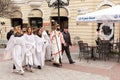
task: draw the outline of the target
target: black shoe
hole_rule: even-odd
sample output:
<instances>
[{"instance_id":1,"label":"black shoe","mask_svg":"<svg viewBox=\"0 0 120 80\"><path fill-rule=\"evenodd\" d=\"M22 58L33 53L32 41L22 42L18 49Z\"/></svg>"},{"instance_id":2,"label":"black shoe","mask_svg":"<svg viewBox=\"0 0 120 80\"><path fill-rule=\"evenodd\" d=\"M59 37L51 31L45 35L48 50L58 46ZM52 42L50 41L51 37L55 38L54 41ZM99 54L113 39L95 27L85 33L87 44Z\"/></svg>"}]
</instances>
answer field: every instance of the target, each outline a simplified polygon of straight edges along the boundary
<instances>
[{"instance_id":1,"label":"black shoe","mask_svg":"<svg viewBox=\"0 0 120 80\"><path fill-rule=\"evenodd\" d=\"M13 63L13 69L16 69L16 67Z\"/></svg>"},{"instance_id":2,"label":"black shoe","mask_svg":"<svg viewBox=\"0 0 120 80\"><path fill-rule=\"evenodd\" d=\"M61 64L55 63L53 63L53 66L57 67L61 67Z\"/></svg>"},{"instance_id":3,"label":"black shoe","mask_svg":"<svg viewBox=\"0 0 120 80\"><path fill-rule=\"evenodd\" d=\"M70 64L74 64L76 62L73 61L71 62L70 63Z\"/></svg>"},{"instance_id":4,"label":"black shoe","mask_svg":"<svg viewBox=\"0 0 120 80\"><path fill-rule=\"evenodd\" d=\"M38 66L38 69L41 69L41 66Z\"/></svg>"}]
</instances>

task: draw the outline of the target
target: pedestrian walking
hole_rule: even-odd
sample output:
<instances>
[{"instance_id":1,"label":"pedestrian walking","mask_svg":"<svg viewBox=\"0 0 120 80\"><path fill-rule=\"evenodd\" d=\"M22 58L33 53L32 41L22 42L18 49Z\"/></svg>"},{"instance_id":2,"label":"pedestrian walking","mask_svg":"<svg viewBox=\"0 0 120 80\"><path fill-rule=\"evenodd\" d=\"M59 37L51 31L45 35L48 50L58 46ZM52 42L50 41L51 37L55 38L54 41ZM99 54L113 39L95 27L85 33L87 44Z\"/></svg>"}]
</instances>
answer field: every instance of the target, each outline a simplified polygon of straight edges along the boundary
<instances>
[{"instance_id":1,"label":"pedestrian walking","mask_svg":"<svg viewBox=\"0 0 120 80\"><path fill-rule=\"evenodd\" d=\"M71 56L69 47L72 46L70 34L68 31L68 28L64 28L64 31L62 32L64 40L65 40L65 46L63 43L62 48L62 53L65 51L70 64L71 64L75 63L72 58Z\"/></svg>"}]
</instances>

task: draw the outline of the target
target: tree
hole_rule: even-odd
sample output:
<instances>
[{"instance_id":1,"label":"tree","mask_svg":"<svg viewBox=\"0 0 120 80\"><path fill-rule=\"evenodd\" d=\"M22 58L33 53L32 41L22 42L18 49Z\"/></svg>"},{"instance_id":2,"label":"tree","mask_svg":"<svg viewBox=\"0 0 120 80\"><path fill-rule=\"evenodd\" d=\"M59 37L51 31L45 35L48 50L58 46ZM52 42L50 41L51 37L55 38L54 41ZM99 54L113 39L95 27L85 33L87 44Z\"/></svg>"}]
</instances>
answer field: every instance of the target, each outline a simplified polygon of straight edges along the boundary
<instances>
[{"instance_id":1,"label":"tree","mask_svg":"<svg viewBox=\"0 0 120 80\"><path fill-rule=\"evenodd\" d=\"M0 0L0 17L5 17L9 18L14 10L18 9L18 5L17 7L12 0Z\"/></svg>"}]
</instances>

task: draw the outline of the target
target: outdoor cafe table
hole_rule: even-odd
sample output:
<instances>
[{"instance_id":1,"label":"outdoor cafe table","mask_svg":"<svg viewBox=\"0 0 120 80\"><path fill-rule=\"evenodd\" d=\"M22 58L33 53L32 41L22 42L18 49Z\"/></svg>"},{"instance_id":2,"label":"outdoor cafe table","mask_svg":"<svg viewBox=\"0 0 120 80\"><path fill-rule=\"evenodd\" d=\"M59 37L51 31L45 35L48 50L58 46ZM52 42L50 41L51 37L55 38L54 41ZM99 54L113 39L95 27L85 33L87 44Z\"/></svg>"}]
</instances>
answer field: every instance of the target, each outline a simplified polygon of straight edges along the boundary
<instances>
[{"instance_id":1,"label":"outdoor cafe table","mask_svg":"<svg viewBox=\"0 0 120 80\"><path fill-rule=\"evenodd\" d=\"M95 54L96 55L97 46L89 46L89 47L91 51L91 59L95 60L96 58Z\"/></svg>"}]
</instances>

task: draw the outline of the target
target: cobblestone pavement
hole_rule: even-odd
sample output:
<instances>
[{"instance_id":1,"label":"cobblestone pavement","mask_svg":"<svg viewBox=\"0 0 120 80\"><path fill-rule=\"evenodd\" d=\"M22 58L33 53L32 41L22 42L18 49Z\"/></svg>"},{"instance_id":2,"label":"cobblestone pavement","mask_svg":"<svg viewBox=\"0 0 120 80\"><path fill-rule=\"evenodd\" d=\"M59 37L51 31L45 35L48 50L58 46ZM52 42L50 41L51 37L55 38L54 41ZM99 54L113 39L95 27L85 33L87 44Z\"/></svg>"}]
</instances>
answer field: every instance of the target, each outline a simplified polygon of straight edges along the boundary
<instances>
[{"instance_id":1,"label":"cobblestone pavement","mask_svg":"<svg viewBox=\"0 0 120 80\"><path fill-rule=\"evenodd\" d=\"M80 61L78 58L79 52L78 47L75 46L71 48L72 55L73 59L77 62L73 65L69 65L68 62L67 58L64 56L63 55L64 60L63 58L64 65L63 68L74 70L78 71L83 72L89 73L96 74L109 77L110 80L120 80L120 61L118 64L117 59L111 59L106 61L102 60L94 60L96 61L92 60L88 60L90 61L88 63L87 60L83 59Z\"/></svg>"},{"instance_id":2,"label":"cobblestone pavement","mask_svg":"<svg viewBox=\"0 0 120 80\"><path fill-rule=\"evenodd\" d=\"M2 61L2 51L1 49L0 58L0 80L120 80L120 68L119 70L120 66L120 63L118 63L115 61L109 61L95 60L97 61L90 60L88 63L87 61L83 59L80 61L79 62L78 53L78 47L72 47L71 50L72 57L76 63L74 64L70 64L69 65L68 60L65 54L63 56L63 66L61 68L57 68L52 66L51 62L46 62L46 63L45 67L41 70L35 69L35 71L33 73L27 72L26 71L24 75L20 75L13 73L12 72L12 62L10 60L6 61Z\"/></svg>"},{"instance_id":3,"label":"cobblestone pavement","mask_svg":"<svg viewBox=\"0 0 120 80\"><path fill-rule=\"evenodd\" d=\"M9 61L5 62L1 62L0 65L0 72L1 70L0 76L0 80L109 80L109 79L108 77L94 74L82 72L71 70L62 68L58 68L50 66L46 66L41 70L35 69L35 71L33 73L29 72L24 72L26 73L22 76L23 75L15 75L17 74L10 72L12 71L11 66L12 63Z\"/></svg>"}]
</instances>

